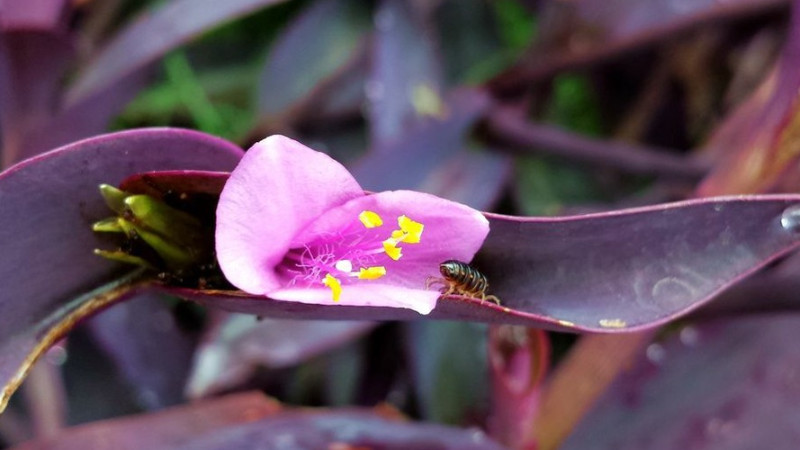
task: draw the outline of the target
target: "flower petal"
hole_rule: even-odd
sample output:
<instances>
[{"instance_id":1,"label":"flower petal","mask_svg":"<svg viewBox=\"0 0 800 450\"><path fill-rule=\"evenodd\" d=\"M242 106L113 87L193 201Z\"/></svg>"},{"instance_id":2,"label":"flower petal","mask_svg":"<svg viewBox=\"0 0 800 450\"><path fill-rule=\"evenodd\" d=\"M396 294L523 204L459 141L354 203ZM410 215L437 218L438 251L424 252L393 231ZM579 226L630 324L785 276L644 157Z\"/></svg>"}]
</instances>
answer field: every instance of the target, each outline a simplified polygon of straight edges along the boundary
<instances>
[{"instance_id":1,"label":"flower petal","mask_svg":"<svg viewBox=\"0 0 800 450\"><path fill-rule=\"evenodd\" d=\"M343 166L328 156L283 136L276 135L267 138L256 144L248 151L232 173L221 194L217 211L216 248L220 266L227 279L238 288L249 293L264 294L281 286L273 269L283 258L293 237L309 223L325 211L356 197L363 196L363 191L356 181Z\"/></svg>"},{"instance_id":2,"label":"flower petal","mask_svg":"<svg viewBox=\"0 0 800 450\"><path fill-rule=\"evenodd\" d=\"M389 261L385 264L387 272L381 283L423 290L428 276L439 276L438 266L441 262L451 259L469 262L480 248L489 231L488 221L480 212L461 204L423 193L411 191L388 191L355 198L326 212L295 237L294 242L312 243L323 242L355 220L362 210L374 211L386 221L383 227L389 237L399 217L404 216L425 227L419 243L397 243L402 250L402 257L395 261ZM343 284L343 296L352 287Z\"/></svg>"},{"instance_id":3,"label":"flower petal","mask_svg":"<svg viewBox=\"0 0 800 450\"><path fill-rule=\"evenodd\" d=\"M344 284L338 300L334 303L331 297L331 290L325 287L313 288L292 287L280 289L269 294L270 298L283 301L291 301L310 304L385 307L404 308L413 310L421 314L427 315L435 307L439 295L439 291L407 288L385 283L377 284L373 283Z\"/></svg>"}]
</instances>

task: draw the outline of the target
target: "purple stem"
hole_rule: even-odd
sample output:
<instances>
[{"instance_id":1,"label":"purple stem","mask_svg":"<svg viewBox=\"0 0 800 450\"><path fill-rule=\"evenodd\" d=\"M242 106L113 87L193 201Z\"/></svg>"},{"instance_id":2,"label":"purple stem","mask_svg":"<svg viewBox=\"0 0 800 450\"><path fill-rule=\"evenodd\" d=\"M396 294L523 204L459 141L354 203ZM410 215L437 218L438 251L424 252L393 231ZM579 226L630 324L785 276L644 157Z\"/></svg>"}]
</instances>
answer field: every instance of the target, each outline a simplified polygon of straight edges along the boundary
<instances>
[{"instance_id":1,"label":"purple stem","mask_svg":"<svg viewBox=\"0 0 800 450\"><path fill-rule=\"evenodd\" d=\"M669 150L608 140L593 139L563 130L553 126L531 123L518 114L510 110L497 109L487 116L488 129L498 141L513 147L512 153L526 154L551 155L594 165L613 168L637 174L652 175L661 175L679 178L698 179L705 175L709 169L697 161L674 154Z\"/></svg>"}]
</instances>

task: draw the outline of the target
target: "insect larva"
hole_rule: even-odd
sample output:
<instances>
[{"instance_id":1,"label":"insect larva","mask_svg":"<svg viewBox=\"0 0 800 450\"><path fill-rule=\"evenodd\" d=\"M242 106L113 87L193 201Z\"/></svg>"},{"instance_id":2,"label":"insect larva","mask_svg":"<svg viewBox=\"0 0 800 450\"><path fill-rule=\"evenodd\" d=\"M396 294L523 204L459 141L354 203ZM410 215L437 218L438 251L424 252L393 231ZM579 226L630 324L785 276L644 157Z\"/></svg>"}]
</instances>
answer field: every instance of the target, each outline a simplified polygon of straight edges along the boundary
<instances>
[{"instance_id":1,"label":"insect larva","mask_svg":"<svg viewBox=\"0 0 800 450\"><path fill-rule=\"evenodd\" d=\"M479 271L468 264L464 262L456 260L448 260L443 262L438 267L443 278L429 277L426 283L426 289L435 284L440 284L443 286L442 291L442 296L447 296L452 294L466 296L484 301L488 300L500 305L499 299L493 295L487 295L488 283L487 277Z\"/></svg>"}]
</instances>

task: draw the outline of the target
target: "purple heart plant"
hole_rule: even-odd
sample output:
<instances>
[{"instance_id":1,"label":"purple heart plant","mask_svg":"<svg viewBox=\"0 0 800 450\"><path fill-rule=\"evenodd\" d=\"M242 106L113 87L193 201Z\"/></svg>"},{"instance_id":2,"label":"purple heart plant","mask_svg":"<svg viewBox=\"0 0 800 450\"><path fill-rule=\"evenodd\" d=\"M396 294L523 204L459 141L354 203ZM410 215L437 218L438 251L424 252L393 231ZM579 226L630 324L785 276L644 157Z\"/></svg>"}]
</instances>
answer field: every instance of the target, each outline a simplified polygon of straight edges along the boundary
<instances>
[{"instance_id":1,"label":"purple heart plant","mask_svg":"<svg viewBox=\"0 0 800 450\"><path fill-rule=\"evenodd\" d=\"M130 448L336 448L549 449L800 448L798 311L800 217L800 0L694 1L581 0L420 2L409 0L227 0L120 1L0 0L0 415L0 447L106 449L110 440ZM456 260L451 274L439 266Z\"/></svg>"}]
</instances>

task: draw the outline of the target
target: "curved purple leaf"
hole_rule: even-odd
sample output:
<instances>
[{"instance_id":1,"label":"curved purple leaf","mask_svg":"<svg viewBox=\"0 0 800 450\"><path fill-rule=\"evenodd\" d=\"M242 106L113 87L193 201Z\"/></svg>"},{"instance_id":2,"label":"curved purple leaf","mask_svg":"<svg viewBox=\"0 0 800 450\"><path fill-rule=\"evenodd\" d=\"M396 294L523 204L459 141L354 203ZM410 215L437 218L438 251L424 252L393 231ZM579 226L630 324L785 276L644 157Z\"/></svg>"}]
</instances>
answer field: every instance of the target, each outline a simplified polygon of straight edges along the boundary
<instances>
[{"instance_id":1,"label":"curved purple leaf","mask_svg":"<svg viewBox=\"0 0 800 450\"><path fill-rule=\"evenodd\" d=\"M774 9L788 5L790 0L696 0L692 1L674 0L653 0L642 2L635 0L579 0L566 3L556 0L549 0L541 14L550 20L542 20L543 26L539 33L540 38L533 49L521 63L491 81L495 88L502 90L529 84L531 80L541 79L562 70L576 67L629 50L656 42L661 39L672 38L679 32L686 31L717 21L728 20Z\"/></svg>"},{"instance_id":2,"label":"curved purple leaf","mask_svg":"<svg viewBox=\"0 0 800 450\"><path fill-rule=\"evenodd\" d=\"M20 151L19 159L31 157L44 151L107 131L110 122L139 91L149 80L151 73L151 67L144 67L120 79L115 80L113 84L101 89L93 91L92 94L56 112L44 123L27 135Z\"/></svg>"},{"instance_id":3,"label":"curved purple leaf","mask_svg":"<svg viewBox=\"0 0 800 450\"><path fill-rule=\"evenodd\" d=\"M181 330L165 299L156 295L144 294L132 301L116 305L88 322L87 326L108 358L114 362L120 372L136 392L139 405L146 409L159 409L182 402L185 382L190 370L192 354L197 340L197 336Z\"/></svg>"},{"instance_id":4,"label":"curved purple leaf","mask_svg":"<svg viewBox=\"0 0 800 450\"><path fill-rule=\"evenodd\" d=\"M466 423L472 417L479 417L483 414L489 396L486 354L486 326L477 324L447 321L438 323L424 322L412 322L405 327L404 345L409 359L408 363L413 382L415 396L417 400L422 418L439 423L455 424Z\"/></svg>"},{"instance_id":5,"label":"curved purple leaf","mask_svg":"<svg viewBox=\"0 0 800 450\"><path fill-rule=\"evenodd\" d=\"M365 157L355 162L351 168L354 176L365 189L375 191L399 189L418 189L428 181L450 158L454 158L466 147L465 136L468 130L489 107L489 97L478 90L463 89L452 92L445 105L450 114L440 119L431 119L418 122L404 133L402 138L391 142L378 142Z\"/></svg>"},{"instance_id":6,"label":"curved purple leaf","mask_svg":"<svg viewBox=\"0 0 800 450\"><path fill-rule=\"evenodd\" d=\"M273 117L285 112L291 106L306 96L322 80L332 75L348 61L356 55L360 43L367 33L369 23L366 5L362 2L351 0L325 0L312 3L289 27L276 42L270 53L260 76L258 99L259 112L268 117Z\"/></svg>"},{"instance_id":7,"label":"curved purple leaf","mask_svg":"<svg viewBox=\"0 0 800 450\"><path fill-rule=\"evenodd\" d=\"M696 449L797 448L800 444L800 384L797 373L800 362L800 348L796 345L800 319L792 316L763 316L685 327L663 341L650 344L632 368L619 377L561 448L568 449L624 449L633 448L662 449L691 448Z\"/></svg>"},{"instance_id":8,"label":"curved purple leaf","mask_svg":"<svg viewBox=\"0 0 800 450\"><path fill-rule=\"evenodd\" d=\"M211 328L207 332L195 355L194 365L186 388L188 397L196 398L235 388L251 378L259 367L278 368L296 365L362 336L375 326L373 322L327 321L302 321L262 319L249 315L218 313Z\"/></svg>"},{"instance_id":9,"label":"curved purple leaf","mask_svg":"<svg viewBox=\"0 0 800 450\"><path fill-rule=\"evenodd\" d=\"M334 410L329 412L287 412L258 421L217 431L200 434L176 448L204 450L218 449L275 448L299 448L316 449L331 448L331 444L339 444L346 448L419 449L463 450L476 449L502 449L499 445L491 440L479 429L463 430L439 425L410 422L386 419L372 412L360 410Z\"/></svg>"},{"instance_id":10,"label":"curved purple leaf","mask_svg":"<svg viewBox=\"0 0 800 450\"><path fill-rule=\"evenodd\" d=\"M2 130L2 165L6 167L21 159L26 139L33 133L41 133L44 126L57 107L59 99L58 95L65 69L74 49L67 37L59 34L37 31L0 32L0 68L2 85L0 89L4 91L0 96L0 126Z\"/></svg>"},{"instance_id":11,"label":"curved purple leaf","mask_svg":"<svg viewBox=\"0 0 800 450\"><path fill-rule=\"evenodd\" d=\"M87 96L102 89L148 65L169 51L185 43L202 32L260 9L282 2L284 0L231 0L222 2L211 0L177 0L168 3L156 10L141 16L115 37L82 73L70 90L67 96L70 105Z\"/></svg>"},{"instance_id":12,"label":"curved purple leaf","mask_svg":"<svg viewBox=\"0 0 800 450\"><path fill-rule=\"evenodd\" d=\"M54 438L31 441L15 447L19 450L77 450L106 449L111 441L122 445L127 448L168 449L175 448L194 439L197 434L218 432L226 428L264 418L279 412L281 408L279 404L260 393L251 392L232 395L173 408L160 412L91 423L66 430Z\"/></svg>"},{"instance_id":13,"label":"curved purple leaf","mask_svg":"<svg viewBox=\"0 0 800 450\"><path fill-rule=\"evenodd\" d=\"M517 219L501 216L490 216L491 231L480 256L483 270L489 278L492 292L503 300L505 306L532 314L572 322L578 329L631 330L661 324L702 305L722 290L779 256L796 248L800 242L800 235L794 231L791 218L782 225L783 212L800 202L800 196L748 196L705 199L590 215L561 218Z\"/></svg>"},{"instance_id":14,"label":"curved purple leaf","mask_svg":"<svg viewBox=\"0 0 800 450\"><path fill-rule=\"evenodd\" d=\"M67 311L61 308L74 298L99 286L121 270L119 266L93 254L92 249L108 245L91 230L91 224L109 215L109 211L98 191L99 183L117 184L131 174L159 169L210 169L231 170L243 152L229 142L197 132L173 129L146 129L105 135L79 142L25 161L0 174L0 201L6 213L0 216L0 246L3 250L3 258L0 264L0 283L3 287L0 297L0 380L9 380L33 345L45 321L56 319Z\"/></svg>"},{"instance_id":15,"label":"curved purple leaf","mask_svg":"<svg viewBox=\"0 0 800 450\"><path fill-rule=\"evenodd\" d=\"M414 103L415 90L424 89L431 95L439 96L442 89L442 69L435 46L433 33L423 14L415 14L412 2L405 0L383 0L375 13L376 34L372 50L370 83L367 92L370 103L369 114L372 143L381 149L383 144L397 140L403 136L406 126L420 115L416 110Z\"/></svg>"}]
</instances>

